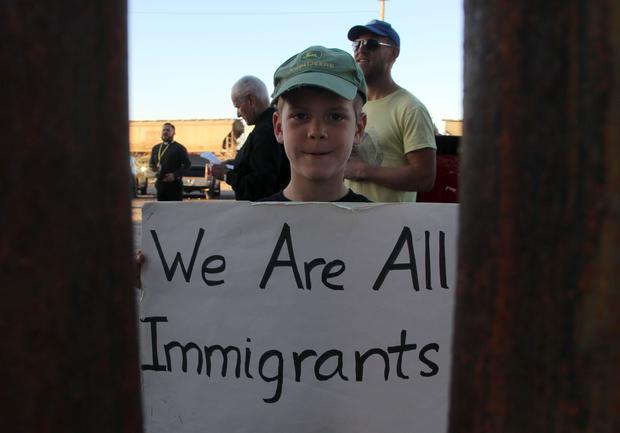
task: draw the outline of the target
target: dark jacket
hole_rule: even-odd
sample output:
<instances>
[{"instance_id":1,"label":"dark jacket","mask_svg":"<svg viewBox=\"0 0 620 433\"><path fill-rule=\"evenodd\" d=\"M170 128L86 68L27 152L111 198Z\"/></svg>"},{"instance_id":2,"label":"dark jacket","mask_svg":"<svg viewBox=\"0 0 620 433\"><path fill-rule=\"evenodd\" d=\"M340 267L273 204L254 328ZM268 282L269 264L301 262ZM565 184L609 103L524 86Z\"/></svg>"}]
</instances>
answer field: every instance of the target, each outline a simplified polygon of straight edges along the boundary
<instances>
[{"instance_id":1,"label":"dark jacket","mask_svg":"<svg viewBox=\"0 0 620 433\"><path fill-rule=\"evenodd\" d=\"M182 177L191 166L186 148L180 143L174 141L167 146L163 143L159 143L152 148L151 157L149 163L151 170L155 172L157 180L161 180L166 173L174 173L177 182L182 182Z\"/></svg>"},{"instance_id":2,"label":"dark jacket","mask_svg":"<svg viewBox=\"0 0 620 433\"><path fill-rule=\"evenodd\" d=\"M253 201L270 196L287 186L290 180L290 166L283 147L275 138L272 121L274 109L270 107L260 115L253 130L248 136L245 142L235 158L234 169L227 172L227 181L234 190L236 200L246 200Z\"/></svg>"}]
</instances>

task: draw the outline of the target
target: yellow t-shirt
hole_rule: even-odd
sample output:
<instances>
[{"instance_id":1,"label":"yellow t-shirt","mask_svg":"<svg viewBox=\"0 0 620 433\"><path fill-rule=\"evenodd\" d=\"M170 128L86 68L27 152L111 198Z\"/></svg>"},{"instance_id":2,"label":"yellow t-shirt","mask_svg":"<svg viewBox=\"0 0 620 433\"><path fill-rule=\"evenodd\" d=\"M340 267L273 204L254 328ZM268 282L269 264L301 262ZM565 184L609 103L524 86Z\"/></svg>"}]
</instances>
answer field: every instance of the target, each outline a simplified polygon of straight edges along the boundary
<instances>
[{"instance_id":1,"label":"yellow t-shirt","mask_svg":"<svg viewBox=\"0 0 620 433\"><path fill-rule=\"evenodd\" d=\"M430 116L425 106L413 95L406 90L401 88L387 96L377 100L369 101L365 104L363 110L367 115L368 120L363 141L356 148L361 159L372 165L379 165L385 167L396 167L408 164L405 153L424 148L436 148L433 124ZM363 181L346 181L347 186L357 193L364 195L374 202L415 202L417 193L410 191L396 191L371 182Z\"/></svg>"}]
</instances>

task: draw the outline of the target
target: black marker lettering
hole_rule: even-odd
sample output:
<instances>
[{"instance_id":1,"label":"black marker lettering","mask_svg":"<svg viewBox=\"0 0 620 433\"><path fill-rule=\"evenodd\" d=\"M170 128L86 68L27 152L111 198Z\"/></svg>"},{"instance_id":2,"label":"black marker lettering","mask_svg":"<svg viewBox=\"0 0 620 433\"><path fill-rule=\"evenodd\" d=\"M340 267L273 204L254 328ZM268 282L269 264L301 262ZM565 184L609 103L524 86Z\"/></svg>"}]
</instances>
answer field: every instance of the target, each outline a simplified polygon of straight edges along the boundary
<instances>
[{"instance_id":1,"label":"black marker lettering","mask_svg":"<svg viewBox=\"0 0 620 433\"><path fill-rule=\"evenodd\" d=\"M222 356L222 377L226 377L227 373L228 359L228 354L232 352L236 353L235 373L235 377L240 378L241 360L241 353L239 348L233 346L229 346L225 348L220 345L213 345L211 346L204 346L205 355L206 363L206 373L210 378L211 370L211 358L214 351L219 351Z\"/></svg>"},{"instance_id":2,"label":"black marker lettering","mask_svg":"<svg viewBox=\"0 0 620 433\"><path fill-rule=\"evenodd\" d=\"M439 242L440 240L439 249L439 256L440 276L441 288L449 289L447 282L446 271L446 262L445 239L445 232L441 231L439 233Z\"/></svg>"},{"instance_id":3,"label":"black marker lettering","mask_svg":"<svg viewBox=\"0 0 620 433\"><path fill-rule=\"evenodd\" d=\"M414 290L419 292L419 286L415 255L413 247L413 242L411 230L407 227L404 227L394 248L373 286L373 290L379 290L389 272L393 270L410 270ZM396 259L399 255L406 242L409 256L409 262L398 264L394 263Z\"/></svg>"},{"instance_id":4,"label":"black marker lettering","mask_svg":"<svg viewBox=\"0 0 620 433\"><path fill-rule=\"evenodd\" d=\"M205 283L209 286L214 286L219 285L224 283L224 280L208 280L206 274L220 273L224 271L226 266L224 257L220 255L214 255L209 257L203 262L202 267L202 278ZM211 268L208 265L212 262L218 260L222 263L219 266Z\"/></svg>"},{"instance_id":5,"label":"black marker lettering","mask_svg":"<svg viewBox=\"0 0 620 433\"><path fill-rule=\"evenodd\" d=\"M333 290L342 290L344 289L342 285L334 284L327 281L329 278L336 277L342 274L345 270L345 265L343 261L339 260L335 260L326 265L322 273L322 281L325 286ZM333 272L332 271L333 268L337 268Z\"/></svg>"},{"instance_id":6,"label":"black marker lettering","mask_svg":"<svg viewBox=\"0 0 620 433\"><path fill-rule=\"evenodd\" d=\"M146 317L140 321L144 323L150 323L151 342L152 356L152 364L142 364L141 366L142 370L165 371L167 366L160 365L158 360L157 345L157 322L168 322L167 317L163 316L154 316L152 317Z\"/></svg>"},{"instance_id":7,"label":"black marker lettering","mask_svg":"<svg viewBox=\"0 0 620 433\"><path fill-rule=\"evenodd\" d=\"M250 362L251 356L251 352L250 348L246 347L245 350L245 361L244 365L245 369L245 373L247 378L253 378L253 377L249 371ZM249 343L251 342L251 341L250 337L245 340Z\"/></svg>"},{"instance_id":8,"label":"black marker lettering","mask_svg":"<svg viewBox=\"0 0 620 433\"><path fill-rule=\"evenodd\" d=\"M282 393L283 371L283 357L282 353L276 350L269 350L264 353L261 357L259 361L259 373L262 379L268 382L277 381L276 391L273 397L262 399L267 403L273 403L277 402L280 398ZM277 360L277 374L271 377L267 376L263 373L264 364L272 357L275 357Z\"/></svg>"},{"instance_id":9,"label":"black marker lettering","mask_svg":"<svg viewBox=\"0 0 620 433\"><path fill-rule=\"evenodd\" d=\"M343 365L343 353L338 350L329 350L323 354L317 359L314 370L315 372L315 377L320 381L324 381L328 380L337 374L339 375L342 380L348 381L348 378L344 375L342 371ZM323 375L320 370L323 365L328 359L336 356L338 362L335 370L331 374L327 375Z\"/></svg>"},{"instance_id":10,"label":"black marker lettering","mask_svg":"<svg viewBox=\"0 0 620 433\"><path fill-rule=\"evenodd\" d=\"M425 272L426 290L432 290L431 279L432 279L431 270L430 244L430 231L425 231Z\"/></svg>"},{"instance_id":11,"label":"black marker lettering","mask_svg":"<svg viewBox=\"0 0 620 433\"><path fill-rule=\"evenodd\" d=\"M301 380L301 365L303 361L311 356L317 357L316 351L307 349L301 352L302 353L293 352L293 359L295 371L295 381L298 382Z\"/></svg>"},{"instance_id":12,"label":"black marker lettering","mask_svg":"<svg viewBox=\"0 0 620 433\"><path fill-rule=\"evenodd\" d=\"M198 355L197 369L197 373L200 374L202 370L202 366L203 362L201 349L198 345L192 342L184 345L177 341L172 341L164 345L165 352L168 371L172 371L172 365L170 353L173 348L177 348L181 349L182 359L182 371L187 373L187 354L190 349L194 349Z\"/></svg>"},{"instance_id":13,"label":"black marker lettering","mask_svg":"<svg viewBox=\"0 0 620 433\"><path fill-rule=\"evenodd\" d=\"M378 348L367 350L362 356L359 351L355 351L355 359L356 381L363 381L363 372L364 364L368 358L372 355L380 355L383 359L385 364L384 373L384 378L387 382L389 375L389 358L387 353L383 350Z\"/></svg>"},{"instance_id":14,"label":"black marker lettering","mask_svg":"<svg viewBox=\"0 0 620 433\"><path fill-rule=\"evenodd\" d=\"M195 243L193 252L190 261L189 268L186 269L181 256L181 252L177 252L171 267L169 267L166 261L155 230L149 230L153 239L166 276L167 280L171 281L175 273L177 265L180 264L185 281L189 283L199 246L200 248L201 241L204 234L205 230L201 228L198 233L198 236Z\"/></svg>"},{"instance_id":15,"label":"black marker lettering","mask_svg":"<svg viewBox=\"0 0 620 433\"><path fill-rule=\"evenodd\" d=\"M311 290L312 286L311 278L310 274L312 269L319 265L323 265L327 262L324 259L320 258L316 258L308 262L304 263L304 267L306 284L306 289Z\"/></svg>"},{"instance_id":16,"label":"black marker lettering","mask_svg":"<svg viewBox=\"0 0 620 433\"><path fill-rule=\"evenodd\" d=\"M259 288L264 289L273 271L276 266L286 266L291 267L298 288L303 290L303 285L297 266L295 259L290 232L290 228L288 224L284 223L281 233L260 283ZM289 260L278 260L282 247L286 243L288 251Z\"/></svg>"},{"instance_id":17,"label":"black marker lettering","mask_svg":"<svg viewBox=\"0 0 620 433\"><path fill-rule=\"evenodd\" d=\"M434 362L430 360L426 357L426 352L430 350L434 350L435 352L439 352L439 344L435 343L429 343L422 348L419 354L419 359L431 369L431 372L420 371L420 375L424 377L428 377L433 376L437 374L439 370L439 366Z\"/></svg>"},{"instance_id":18,"label":"black marker lettering","mask_svg":"<svg viewBox=\"0 0 620 433\"><path fill-rule=\"evenodd\" d=\"M417 345L415 344L406 344L407 330L401 330L400 339L400 346L392 346L388 347L388 353L398 353L397 368L397 376L404 379L409 379L409 376L405 375L402 370L402 360L404 352L416 349Z\"/></svg>"}]
</instances>

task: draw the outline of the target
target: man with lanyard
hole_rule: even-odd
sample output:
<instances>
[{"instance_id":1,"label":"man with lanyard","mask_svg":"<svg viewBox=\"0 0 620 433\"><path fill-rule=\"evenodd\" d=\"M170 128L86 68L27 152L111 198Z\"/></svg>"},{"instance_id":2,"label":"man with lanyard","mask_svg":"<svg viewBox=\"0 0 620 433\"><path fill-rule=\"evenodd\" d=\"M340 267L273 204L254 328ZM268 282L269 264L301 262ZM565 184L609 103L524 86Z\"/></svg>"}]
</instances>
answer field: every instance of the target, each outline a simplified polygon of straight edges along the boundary
<instances>
[{"instance_id":1,"label":"man with lanyard","mask_svg":"<svg viewBox=\"0 0 620 433\"><path fill-rule=\"evenodd\" d=\"M179 143L173 140L175 133L175 127L170 123L164 123L161 137L163 142L153 146L149 164L152 171L156 172L156 179L157 201L182 201L183 193L182 175L189 169L191 165L186 148Z\"/></svg>"},{"instance_id":2,"label":"man with lanyard","mask_svg":"<svg viewBox=\"0 0 620 433\"><path fill-rule=\"evenodd\" d=\"M416 191L428 191L432 189L435 178L436 165L434 127L430 116L425 106L412 94L394 82L391 74L392 68L400 52L400 37L388 22L373 20L367 24L354 26L348 31L348 37L353 43L354 57L364 74L368 92L368 100L363 109L367 116L366 133L362 142L356 146L345 171L345 177L348 181L348 186L357 193L362 194L375 202L416 202Z\"/></svg>"}]
</instances>

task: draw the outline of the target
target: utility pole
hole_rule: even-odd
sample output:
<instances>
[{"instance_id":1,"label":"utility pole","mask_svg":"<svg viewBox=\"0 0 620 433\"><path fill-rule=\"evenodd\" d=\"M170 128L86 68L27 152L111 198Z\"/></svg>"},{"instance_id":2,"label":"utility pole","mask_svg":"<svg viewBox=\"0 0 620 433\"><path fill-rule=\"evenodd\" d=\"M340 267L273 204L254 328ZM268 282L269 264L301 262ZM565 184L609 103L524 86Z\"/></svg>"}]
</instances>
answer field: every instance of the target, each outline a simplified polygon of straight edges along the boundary
<instances>
[{"instance_id":1,"label":"utility pole","mask_svg":"<svg viewBox=\"0 0 620 433\"><path fill-rule=\"evenodd\" d=\"M383 20L384 20L385 12L385 0L379 0L380 2L380 19Z\"/></svg>"}]
</instances>

